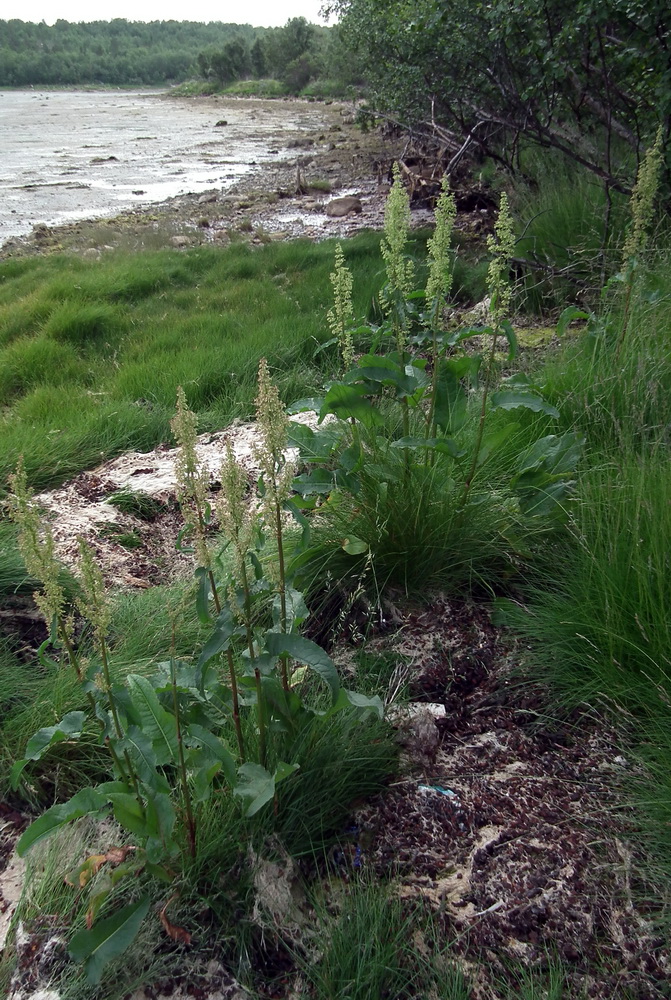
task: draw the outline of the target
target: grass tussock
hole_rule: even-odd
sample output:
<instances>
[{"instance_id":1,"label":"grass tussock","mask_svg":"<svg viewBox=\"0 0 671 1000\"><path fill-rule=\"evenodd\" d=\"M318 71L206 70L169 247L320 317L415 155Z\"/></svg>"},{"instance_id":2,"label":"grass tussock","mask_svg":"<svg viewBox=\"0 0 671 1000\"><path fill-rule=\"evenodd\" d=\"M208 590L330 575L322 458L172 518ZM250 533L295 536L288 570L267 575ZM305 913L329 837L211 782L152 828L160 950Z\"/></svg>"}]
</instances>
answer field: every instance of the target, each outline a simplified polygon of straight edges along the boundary
<instances>
[{"instance_id":1,"label":"grass tussock","mask_svg":"<svg viewBox=\"0 0 671 1000\"><path fill-rule=\"evenodd\" d=\"M65 255L31 261L4 261L0 266L0 403L5 407L0 434L0 485L23 453L32 486L45 489L102 460L128 449L147 450L168 438L177 384L184 386L190 406L198 412L202 430L224 426L235 417L249 417L253 409L258 357L267 356L287 401L313 392L325 373L329 355L313 353L326 336L324 319L329 305L333 246L298 243L250 249L244 246L179 253L166 251L135 256L119 253L94 263ZM379 265L377 236L365 236L353 242L348 252L362 276L360 308L371 299Z\"/></svg>"}]
</instances>

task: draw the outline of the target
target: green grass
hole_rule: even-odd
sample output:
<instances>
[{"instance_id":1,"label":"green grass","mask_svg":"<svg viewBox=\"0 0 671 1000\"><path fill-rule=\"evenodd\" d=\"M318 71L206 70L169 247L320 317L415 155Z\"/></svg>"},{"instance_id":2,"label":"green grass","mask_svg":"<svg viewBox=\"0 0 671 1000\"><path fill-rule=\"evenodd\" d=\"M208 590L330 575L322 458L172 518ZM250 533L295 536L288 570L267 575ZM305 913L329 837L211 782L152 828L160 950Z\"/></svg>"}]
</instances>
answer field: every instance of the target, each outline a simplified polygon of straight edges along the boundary
<instances>
[{"instance_id":1,"label":"green grass","mask_svg":"<svg viewBox=\"0 0 671 1000\"><path fill-rule=\"evenodd\" d=\"M415 596L442 589L452 593L495 593L507 587L522 567L532 560L538 545L545 546L556 530L553 520L521 515L510 482L522 453L536 439L555 430L552 420L546 428L538 419L521 417L505 440L484 456L464 506L461 502L477 434L481 398L474 394L470 402L470 417L454 438L466 456L459 462L437 453L433 464L426 463L421 449L411 452L411 463L406 465L405 451L368 441L371 452L363 468L357 472L358 486L354 492L335 491L321 507L312 532L313 548L311 557L303 555L302 584L312 591L318 590L328 572L335 585L364 585L374 600L388 588ZM490 413L486 431L494 437L509 422L509 414ZM364 542L367 548L362 555L349 555L343 546L353 538ZM390 440L403 434L389 416ZM424 435L423 422L413 433Z\"/></svg>"},{"instance_id":2,"label":"green grass","mask_svg":"<svg viewBox=\"0 0 671 1000\"><path fill-rule=\"evenodd\" d=\"M512 206L518 222L517 255L540 266L536 269L527 269L518 292L518 304L535 312L563 307L573 301L594 301L604 278L613 274L620 265L620 247L627 218L627 198L615 191L610 191L610 211L603 184L587 172L578 170L564 157L527 150L523 160L525 181L518 181L514 188Z\"/></svg>"},{"instance_id":3,"label":"green grass","mask_svg":"<svg viewBox=\"0 0 671 1000\"><path fill-rule=\"evenodd\" d=\"M646 457L624 455L618 463L602 461L581 475L579 496L573 508L571 537L551 552L552 578L543 571L529 590L529 612L516 617L517 626L526 637L538 639L538 651L567 704L595 704L603 695L631 709L661 710L671 696L671 621L667 613L671 600L671 552L668 541L671 536L671 469L666 455L661 450Z\"/></svg>"},{"instance_id":4,"label":"green grass","mask_svg":"<svg viewBox=\"0 0 671 1000\"><path fill-rule=\"evenodd\" d=\"M606 325L600 343L586 335L548 359L543 372L550 395L561 408L564 425L584 432L587 444L567 536L550 548L523 588L520 604L510 608L508 618L517 633L531 644L531 660L543 682L552 684L558 702L568 709L581 706L606 712L619 725L628 754L644 763L648 777L634 779L629 795L637 802L638 838L650 847L653 884L659 887L671 872L671 782L671 623L668 610L671 602L671 465L669 461L669 428L671 424L671 260L664 253L652 261L643 282L634 292L631 322L618 352L617 344L622 328L621 300L613 299L604 314Z\"/></svg>"},{"instance_id":5,"label":"green grass","mask_svg":"<svg viewBox=\"0 0 671 1000\"><path fill-rule=\"evenodd\" d=\"M0 604L10 598L31 596L38 586L38 581L28 575L18 545L16 527L8 521L0 520ZM77 584L71 573L66 569L62 568L59 575L59 581L65 592L70 598L74 597L78 590Z\"/></svg>"},{"instance_id":6,"label":"green grass","mask_svg":"<svg viewBox=\"0 0 671 1000\"><path fill-rule=\"evenodd\" d=\"M165 505L149 494L125 487L110 495L106 502L110 504L123 513L134 516L144 521L152 521L164 510Z\"/></svg>"},{"instance_id":7,"label":"green grass","mask_svg":"<svg viewBox=\"0 0 671 1000\"><path fill-rule=\"evenodd\" d=\"M174 633L174 650L176 655L190 657L200 649L209 631L197 618L192 584L182 584L169 587L155 587L145 591L121 592L114 597L109 635L112 673L122 678L132 670L140 673L150 671L153 663L169 658L173 642L173 621L176 625ZM16 661L13 644L0 641L0 796L9 793L8 781L11 764L22 756L28 739L40 728L56 724L68 711L86 708L85 699L71 669ZM34 803L66 798L76 790L85 778L94 781L105 771L108 761L107 752L97 742L98 730L92 725L79 744L57 744L41 763L29 767L29 798ZM88 639L85 633L81 638L85 645ZM23 567L17 554L17 567Z\"/></svg>"},{"instance_id":8,"label":"green grass","mask_svg":"<svg viewBox=\"0 0 671 1000\"><path fill-rule=\"evenodd\" d=\"M5 408L0 431L0 489L22 453L33 488L47 488L126 449L148 450L169 437L177 385L184 387L191 407L198 412L201 430L219 429L235 418L252 414L259 357L266 355L287 401L311 393L323 378L328 356L312 354L328 334L325 314L330 305L334 244L295 243L260 247L203 248L185 253L114 254L94 263L68 256L5 262L0 265L0 399ZM370 234L352 242L346 250L357 272L357 311L365 312L380 272L379 237Z\"/></svg>"},{"instance_id":9,"label":"green grass","mask_svg":"<svg viewBox=\"0 0 671 1000\"><path fill-rule=\"evenodd\" d=\"M251 80L240 80L235 82L224 88L221 92L225 94L239 96L264 97L281 97L288 93L287 88L283 85L281 81L271 78Z\"/></svg>"},{"instance_id":10,"label":"green grass","mask_svg":"<svg viewBox=\"0 0 671 1000\"><path fill-rule=\"evenodd\" d=\"M384 997L406 1000L420 996L433 997L437 1000L467 1000L471 994L467 980L449 960L449 952L433 940L431 919L425 914L414 912L394 896L394 887L384 888L362 878L342 887L329 901L330 907L317 903L322 954L313 962L301 961L305 977L311 985L313 1000L379 1000ZM335 901L337 916L332 916Z\"/></svg>"}]
</instances>

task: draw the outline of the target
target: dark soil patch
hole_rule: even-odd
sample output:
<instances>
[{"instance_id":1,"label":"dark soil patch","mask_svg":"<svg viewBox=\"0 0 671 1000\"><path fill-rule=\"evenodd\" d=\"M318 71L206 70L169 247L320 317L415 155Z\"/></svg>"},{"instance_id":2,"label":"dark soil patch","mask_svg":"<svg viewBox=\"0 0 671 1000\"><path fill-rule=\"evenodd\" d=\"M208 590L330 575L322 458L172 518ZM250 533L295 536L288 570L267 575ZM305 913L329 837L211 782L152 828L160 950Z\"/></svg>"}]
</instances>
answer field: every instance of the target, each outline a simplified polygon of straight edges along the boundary
<instances>
[{"instance_id":1,"label":"dark soil patch","mask_svg":"<svg viewBox=\"0 0 671 1000\"><path fill-rule=\"evenodd\" d=\"M641 860L627 842L634 818L625 801L624 779L633 766L621 755L616 734L598 718L586 716L557 721L549 717L544 692L532 685L520 683L512 668L516 659L481 607L441 600L426 610L410 614L393 647L411 660L410 685L416 697L442 703L446 716L436 722L441 738L420 748L410 733L410 776L357 814L363 861L384 878L398 877L403 898L426 901L438 912L446 936L469 969L473 963L505 977L509 964L542 965L554 954L571 969L571 995L604 998L631 996L645 1000L669 996L670 950L632 888ZM481 970L482 996L492 996Z\"/></svg>"}]
</instances>

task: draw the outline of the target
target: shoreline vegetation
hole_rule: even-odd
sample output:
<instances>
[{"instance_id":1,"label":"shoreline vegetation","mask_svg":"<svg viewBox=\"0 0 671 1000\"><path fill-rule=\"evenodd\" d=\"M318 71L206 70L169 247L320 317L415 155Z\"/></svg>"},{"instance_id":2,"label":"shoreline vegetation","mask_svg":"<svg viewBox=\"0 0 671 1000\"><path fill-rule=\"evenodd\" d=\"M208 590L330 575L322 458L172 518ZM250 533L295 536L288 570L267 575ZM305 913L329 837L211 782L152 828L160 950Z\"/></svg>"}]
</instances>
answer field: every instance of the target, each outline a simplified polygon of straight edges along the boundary
<instances>
[{"instance_id":1,"label":"shoreline vegetation","mask_svg":"<svg viewBox=\"0 0 671 1000\"><path fill-rule=\"evenodd\" d=\"M363 78L357 59L345 53L338 28L311 24L303 17L293 17L279 28L263 28L218 22L158 21L147 23L124 20L71 23L61 20L52 26L14 20L0 20L0 87L96 84L130 86L173 85L199 76L202 88L248 92L250 87L262 96L298 94L347 97L361 87Z\"/></svg>"},{"instance_id":2,"label":"shoreline vegetation","mask_svg":"<svg viewBox=\"0 0 671 1000\"><path fill-rule=\"evenodd\" d=\"M0 779L1 956L0 982L12 1000L132 1000L234 997L238 1000L668 1000L671 977L671 667L670 594L671 260L668 229L668 130L619 45L619 9L609 3L599 57L612 89L582 56L581 43L602 27L601 7L572 29L560 4L513 6L500 24L496 6L441 15L417 0L413 33L398 33L399 6L340 0L338 43L352 51L351 72L391 44L399 59L369 68L367 110L346 122L334 104L337 128L296 152L310 157L207 205L186 198L179 244L164 206L130 220L131 233L103 253L103 222L62 229L0 260ZM360 208L317 241L269 227L285 206L319 214L313 178L327 197L354 181ZM544 120L540 85L523 117L519 71L542 48L554 104ZM504 106L459 39L482 49L487 37L492 66L509 65ZM627 33L655 74L654 10ZM459 129L459 116L477 98L481 119L506 116L505 127ZM574 119L574 89L559 72L568 49L586 99ZM469 91L455 96L436 75L446 57ZM266 38L285 52L305 25ZM631 146L629 111L635 103L641 134ZM157 226L159 245L143 246L147 226ZM557 108L573 145L562 151ZM213 48L200 70L217 74ZM311 46L336 37L308 32Z\"/></svg>"}]
</instances>

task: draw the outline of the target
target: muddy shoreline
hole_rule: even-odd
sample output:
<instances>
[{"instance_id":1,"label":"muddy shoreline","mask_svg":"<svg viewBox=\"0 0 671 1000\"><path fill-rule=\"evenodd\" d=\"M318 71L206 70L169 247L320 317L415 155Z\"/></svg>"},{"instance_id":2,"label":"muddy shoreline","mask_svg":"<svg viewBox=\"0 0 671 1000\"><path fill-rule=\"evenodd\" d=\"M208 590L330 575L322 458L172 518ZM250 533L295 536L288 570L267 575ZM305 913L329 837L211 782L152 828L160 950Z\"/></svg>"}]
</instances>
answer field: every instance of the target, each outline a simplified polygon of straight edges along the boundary
<instances>
[{"instance_id":1,"label":"muddy shoreline","mask_svg":"<svg viewBox=\"0 0 671 1000\"><path fill-rule=\"evenodd\" d=\"M322 123L319 128L284 128L275 130L268 153L278 152L282 159L259 163L229 186L218 186L127 209L111 217L94 217L57 226L36 225L28 235L11 238L0 249L0 259L62 251L80 253L93 258L115 249L132 251L149 249L178 248L242 241L259 244L273 240L307 237L313 239L352 235L363 229L378 229L382 226L389 165L403 150L404 140L375 130L365 133L355 124L355 105L335 102L318 105ZM177 98L165 94L162 100L192 103L212 111L213 126L232 104L247 106L252 115L272 102L249 98ZM358 197L361 209L340 217L330 217L325 210L328 203L344 194ZM413 210L413 224L420 227L430 222L431 214L425 209ZM315 103L288 98L293 107L315 110Z\"/></svg>"}]
</instances>

